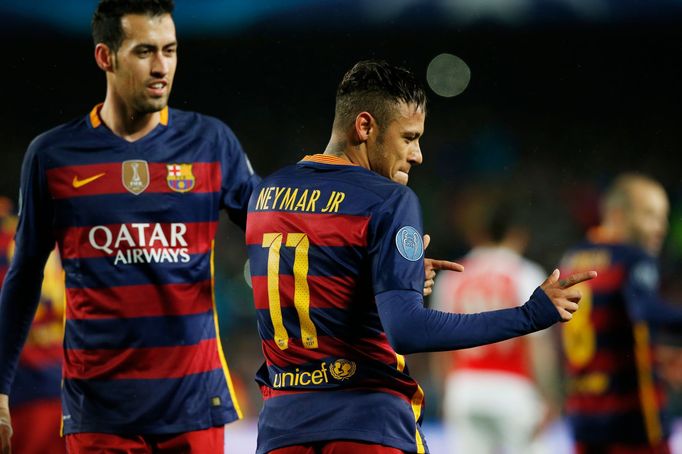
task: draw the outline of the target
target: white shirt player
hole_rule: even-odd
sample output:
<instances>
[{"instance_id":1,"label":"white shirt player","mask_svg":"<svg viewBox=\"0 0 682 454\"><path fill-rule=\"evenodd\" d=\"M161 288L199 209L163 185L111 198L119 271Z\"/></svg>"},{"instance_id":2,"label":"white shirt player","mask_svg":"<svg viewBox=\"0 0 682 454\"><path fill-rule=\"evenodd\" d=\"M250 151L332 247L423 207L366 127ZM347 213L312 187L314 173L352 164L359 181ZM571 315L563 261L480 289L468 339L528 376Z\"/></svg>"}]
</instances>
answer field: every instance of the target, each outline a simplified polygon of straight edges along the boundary
<instances>
[{"instance_id":1,"label":"white shirt player","mask_svg":"<svg viewBox=\"0 0 682 454\"><path fill-rule=\"evenodd\" d=\"M542 416L543 406L534 383L529 335L481 347L456 351L449 354L450 361L445 386L444 412L451 452L484 454L493 452L520 453L531 453L531 438ZM461 273L442 271L436 281L431 304L433 308L450 312L471 313L521 306L543 281L546 275L540 266L526 259L511 249L501 246L484 246L475 248L461 260L466 270Z\"/></svg>"}]
</instances>

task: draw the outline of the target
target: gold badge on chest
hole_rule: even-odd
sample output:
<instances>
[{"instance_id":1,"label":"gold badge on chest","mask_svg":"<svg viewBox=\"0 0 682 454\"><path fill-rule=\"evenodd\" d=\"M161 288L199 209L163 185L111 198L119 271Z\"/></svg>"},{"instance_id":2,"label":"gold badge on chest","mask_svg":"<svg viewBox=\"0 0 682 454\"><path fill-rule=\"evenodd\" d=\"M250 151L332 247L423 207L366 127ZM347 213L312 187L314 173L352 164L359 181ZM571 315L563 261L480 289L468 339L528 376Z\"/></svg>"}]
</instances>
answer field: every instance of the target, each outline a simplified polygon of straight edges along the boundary
<instances>
[{"instance_id":1,"label":"gold badge on chest","mask_svg":"<svg viewBox=\"0 0 682 454\"><path fill-rule=\"evenodd\" d=\"M128 191L136 195L138 195L144 191L149 185L150 181L150 174L148 164L145 160L127 160L122 163L122 184Z\"/></svg>"}]
</instances>

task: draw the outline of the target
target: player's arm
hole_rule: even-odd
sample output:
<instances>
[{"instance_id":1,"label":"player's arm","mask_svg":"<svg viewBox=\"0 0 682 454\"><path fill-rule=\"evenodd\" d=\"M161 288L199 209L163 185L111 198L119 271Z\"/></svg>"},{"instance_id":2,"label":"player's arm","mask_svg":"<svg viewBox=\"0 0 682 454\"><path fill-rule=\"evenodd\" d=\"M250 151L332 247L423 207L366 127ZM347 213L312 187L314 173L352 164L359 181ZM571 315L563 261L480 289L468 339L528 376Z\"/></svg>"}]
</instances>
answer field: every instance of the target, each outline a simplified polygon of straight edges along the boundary
<instances>
[{"instance_id":1,"label":"player's arm","mask_svg":"<svg viewBox=\"0 0 682 454\"><path fill-rule=\"evenodd\" d=\"M52 207L44 176L36 151L37 147L34 142L27 153L22 166L19 221L15 238L15 252L0 294L0 445L5 452L9 452L9 441L11 430L8 403L8 396L15 373L20 353L27 336L39 301L44 267L50 252L54 246L54 238L51 233L52 217Z\"/></svg>"},{"instance_id":2,"label":"player's arm","mask_svg":"<svg viewBox=\"0 0 682 454\"><path fill-rule=\"evenodd\" d=\"M407 353L448 350L478 346L541 330L561 320L569 320L576 309L581 294L571 286L596 276L594 272L581 273L564 280L559 280L559 271L555 270L540 287L536 289L529 301L520 307L476 314L456 314L428 309L423 306L423 246L420 208L416 196L407 187L395 191L373 215L370 225L369 250L375 299L384 330L393 347L400 353Z\"/></svg>"},{"instance_id":3,"label":"player's arm","mask_svg":"<svg viewBox=\"0 0 682 454\"><path fill-rule=\"evenodd\" d=\"M631 267L624 289L624 294L629 314L632 320L645 322L657 325L678 328L682 328L682 309L664 301L658 294L659 283L658 268L654 259L649 257L643 257Z\"/></svg>"},{"instance_id":4,"label":"player's arm","mask_svg":"<svg viewBox=\"0 0 682 454\"><path fill-rule=\"evenodd\" d=\"M389 341L398 353L405 354L420 352L450 350L473 347L493 343L544 329L560 321L569 321L578 307L580 293L570 287L576 284L596 277L596 273L592 271L573 275L564 280L560 280L559 270L555 270L533 294L529 300L521 307L471 314L456 314L424 308L421 295L417 292L398 290L389 291L376 295L376 302L380 317Z\"/></svg>"},{"instance_id":5,"label":"player's arm","mask_svg":"<svg viewBox=\"0 0 682 454\"><path fill-rule=\"evenodd\" d=\"M246 154L237 138L230 128L221 123L221 139L218 145L220 149L221 175L221 207L226 210L231 220L245 230L249 198L260 181L260 177L255 174Z\"/></svg>"}]
</instances>

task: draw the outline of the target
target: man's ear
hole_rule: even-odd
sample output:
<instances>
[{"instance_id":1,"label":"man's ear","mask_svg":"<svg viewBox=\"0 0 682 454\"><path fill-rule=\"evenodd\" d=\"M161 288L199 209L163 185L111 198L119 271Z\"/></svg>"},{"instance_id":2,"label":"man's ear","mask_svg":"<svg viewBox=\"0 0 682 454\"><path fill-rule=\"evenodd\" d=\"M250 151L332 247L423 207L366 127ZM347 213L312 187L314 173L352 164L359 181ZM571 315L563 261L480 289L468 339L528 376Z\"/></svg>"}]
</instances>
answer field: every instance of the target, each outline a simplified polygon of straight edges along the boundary
<instances>
[{"instance_id":1,"label":"man's ear","mask_svg":"<svg viewBox=\"0 0 682 454\"><path fill-rule=\"evenodd\" d=\"M103 71L108 72L113 71L114 67L115 55L112 51L107 45L102 43L98 43L95 48L95 60L97 64Z\"/></svg>"},{"instance_id":2,"label":"man's ear","mask_svg":"<svg viewBox=\"0 0 682 454\"><path fill-rule=\"evenodd\" d=\"M369 112L363 111L357 115L355 121L354 126L354 130L356 138L359 142L366 142L374 128L376 128L376 122L373 116Z\"/></svg>"}]
</instances>

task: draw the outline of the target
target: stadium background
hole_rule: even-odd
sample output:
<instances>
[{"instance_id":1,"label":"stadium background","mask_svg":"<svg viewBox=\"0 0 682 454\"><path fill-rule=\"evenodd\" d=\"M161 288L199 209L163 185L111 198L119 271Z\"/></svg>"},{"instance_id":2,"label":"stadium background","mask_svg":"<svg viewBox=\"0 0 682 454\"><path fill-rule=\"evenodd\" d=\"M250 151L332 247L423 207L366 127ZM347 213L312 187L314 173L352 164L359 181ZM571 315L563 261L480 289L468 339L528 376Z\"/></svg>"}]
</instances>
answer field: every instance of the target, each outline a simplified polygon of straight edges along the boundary
<instances>
[{"instance_id":1,"label":"stadium background","mask_svg":"<svg viewBox=\"0 0 682 454\"><path fill-rule=\"evenodd\" d=\"M426 229L432 236L431 256L455 259L467 250L466 231L476 228L482 207L502 193L515 193L530 217L533 236L528 255L551 270L564 250L598 220L598 194L616 173L630 169L645 172L662 181L672 199L671 229L663 256L664 292L673 301L682 302L682 136L678 130L682 114L682 2L675 0L464 0L317 0L259 1L177 0L179 64L170 105L213 115L227 122L238 135L258 172L264 175L305 155L322 151L329 138L335 87L344 71L361 58L381 58L405 65L424 80L429 61L445 51L464 59L471 71L470 85L461 95L445 99L430 91L426 132L421 144L425 163L411 174L411 185L422 201ZM88 111L104 97L105 79L93 61L89 23L95 0L63 0L54 4L38 0L4 0L0 5L0 35L3 41L0 116L0 193L16 199L21 159L32 136ZM251 378L261 361L250 294L241 273L245 257L241 233L224 221L218 239L218 298L221 308L224 343L232 371L239 377L247 413L252 418L258 411L258 392ZM431 388L425 356L411 357L412 370L427 388L428 417L438 438L439 394ZM679 393L672 404L678 416L682 414ZM248 422L236 437L249 437Z\"/></svg>"}]
</instances>

